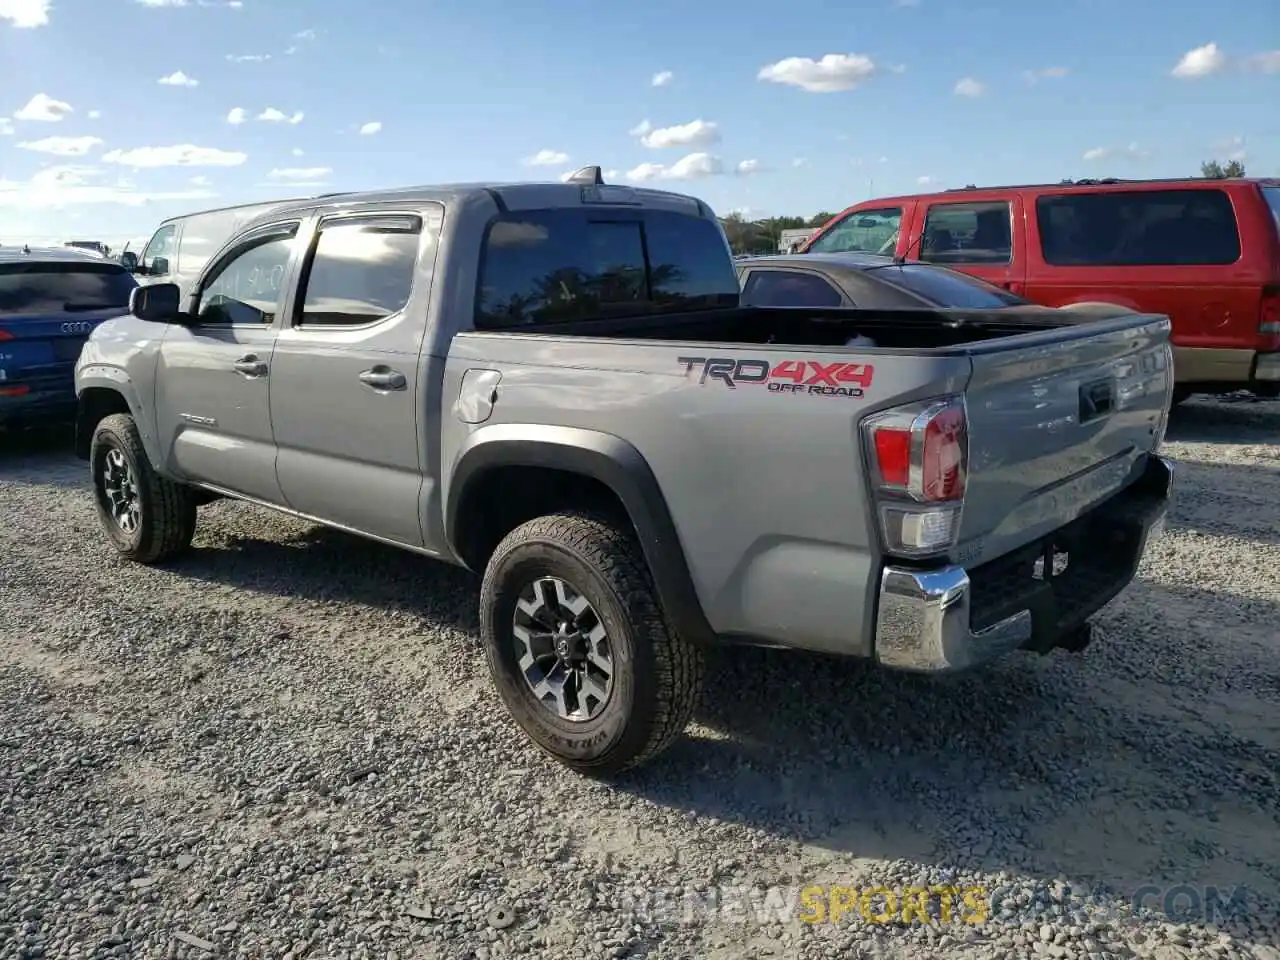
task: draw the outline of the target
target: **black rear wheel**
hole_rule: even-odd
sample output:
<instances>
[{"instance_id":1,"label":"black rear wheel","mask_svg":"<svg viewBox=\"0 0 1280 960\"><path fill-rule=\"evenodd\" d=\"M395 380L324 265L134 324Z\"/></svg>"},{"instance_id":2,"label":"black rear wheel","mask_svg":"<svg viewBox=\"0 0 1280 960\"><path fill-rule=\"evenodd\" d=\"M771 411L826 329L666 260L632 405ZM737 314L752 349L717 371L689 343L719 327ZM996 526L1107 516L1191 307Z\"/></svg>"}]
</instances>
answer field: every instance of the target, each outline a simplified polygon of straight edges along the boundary
<instances>
[{"instance_id":1,"label":"black rear wheel","mask_svg":"<svg viewBox=\"0 0 1280 960\"><path fill-rule=\"evenodd\" d=\"M662 615L644 557L629 530L602 516L569 512L540 517L518 527L501 542L488 563L481 590L481 625L491 677L508 711L534 743L561 763L585 773L604 777L641 764L663 752L686 728L700 692L705 663L703 651L673 632Z\"/></svg>"}]
</instances>

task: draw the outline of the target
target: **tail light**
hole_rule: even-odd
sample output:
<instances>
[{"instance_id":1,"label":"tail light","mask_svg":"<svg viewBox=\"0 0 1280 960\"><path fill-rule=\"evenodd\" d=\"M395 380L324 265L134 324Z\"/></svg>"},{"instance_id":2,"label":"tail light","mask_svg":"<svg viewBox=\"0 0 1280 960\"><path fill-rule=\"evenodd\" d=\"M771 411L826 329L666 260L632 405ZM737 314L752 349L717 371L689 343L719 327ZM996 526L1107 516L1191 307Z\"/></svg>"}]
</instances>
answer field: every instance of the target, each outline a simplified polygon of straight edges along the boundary
<instances>
[{"instance_id":1,"label":"tail light","mask_svg":"<svg viewBox=\"0 0 1280 960\"><path fill-rule=\"evenodd\" d=\"M14 335L7 331L0 329L0 342L6 341L14 339Z\"/></svg>"},{"instance_id":2,"label":"tail light","mask_svg":"<svg viewBox=\"0 0 1280 960\"><path fill-rule=\"evenodd\" d=\"M962 397L952 397L893 408L867 418L862 426L881 529L887 553L915 557L944 552L956 542L967 479L968 451L967 415Z\"/></svg>"},{"instance_id":3,"label":"tail light","mask_svg":"<svg viewBox=\"0 0 1280 960\"><path fill-rule=\"evenodd\" d=\"M1263 340L1262 351L1280 351L1280 285L1270 285L1263 288L1258 333Z\"/></svg>"}]
</instances>

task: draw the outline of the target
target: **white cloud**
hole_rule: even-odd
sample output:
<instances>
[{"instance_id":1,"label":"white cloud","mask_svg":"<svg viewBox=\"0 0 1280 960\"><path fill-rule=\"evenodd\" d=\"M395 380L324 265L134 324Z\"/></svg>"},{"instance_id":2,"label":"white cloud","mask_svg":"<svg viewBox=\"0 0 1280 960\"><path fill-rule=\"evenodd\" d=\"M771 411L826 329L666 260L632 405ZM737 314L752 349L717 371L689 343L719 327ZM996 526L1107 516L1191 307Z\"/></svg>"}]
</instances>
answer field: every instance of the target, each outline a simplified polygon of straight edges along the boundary
<instances>
[{"instance_id":1,"label":"white cloud","mask_svg":"<svg viewBox=\"0 0 1280 960\"><path fill-rule=\"evenodd\" d=\"M741 161L736 166L734 172L738 175L746 176L760 172L764 169L760 161L753 158Z\"/></svg>"},{"instance_id":2,"label":"white cloud","mask_svg":"<svg viewBox=\"0 0 1280 960\"><path fill-rule=\"evenodd\" d=\"M102 115L101 111L96 109L88 111L86 115L89 120L95 120L100 119Z\"/></svg>"},{"instance_id":3,"label":"white cloud","mask_svg":"<svg viewBox=\"0 0 1280 960\"><path fill-rule=\"evenodd\" d=\"M895 8L912 8L920 6L920 0L893 0L892 5Z\"/></svg>"},{"instance_id":4,"label":"white cloud","mask_svg":"<svg viewBox=\"0 0 1280 960\"><path fill-rule=\"evenodd\" d=\"M797 157L792 160L791 164L793 168L798 168L806 166L808 162L807 158L801 157Z\"/></svg>"},{"instance_id":5,"label":"white cloud","mask_svg":"<svg viewBox=\"0 0 1280 960\"><path fill-rule=\"evenodd\" d=\"M1228 59L1214 41L1186 52L1170 72L1172 76L1182 79L1195 79L1221 72L1228 65Z\"/></svg>"},{"instance_id":6,"label":"white cloud","mask_svg":"<svg viewBox=\"0 0 1280 960\"><path fill-rule=\"evenodd\" d=\"M1211 148L1215 158L1242 162L1247 159L1247 152L1245 148L1245 139L1241 136L1235 136L1216 141Z\"/></svg>"},{"instance_id":7,"label":"white cloud","mask_svg":"<svg viewBox=\"0 0 1280 960\"><path fill-rule=\"evenodd\" d=\"M300 157L304 156L304 151L299 148L292 148L291 155L295 157Z\"/></svg>"},{"instance_id":8,"label":"white cloud","mask_svg":"<svg viewBox=\"0 0 1280 960\"><path fill-rule=\"evenodd\" d=\"M686 123L665 128L649 129L639 136L643 145L652 149L683 148L708 145L718 142L721 137L717 123L698 119Z\"/></svg>"},{"instance_id":9,"label":"white cloud","mask_svg":"<svg viewBox=\"0 0 1280 960\"><path fill-rule=\"evenodd\" d=\"M1245 61L1245 69L1269 74L1280 73L1280 50L1273 50L1249 56Z\"/></svg>"},{"instance_id":10,"label":"white cloud","mask_svg":"<svg viewBox=\"0 0 1280 960\"><path fill-rule=\"evenodd\" d=\"M372 121L363 124L359 130L359 134L363 136L370 136L379 133L382 129L382 123L378 121Z\"/></svg>"},{"instance_id":11,"label":"white cloud","mask_svg":"<svg viewBox=\"0 0 1280 960\"><path fill-rule=\"evenodd\" d=\"M653 128L651 123L648 119L644 119L638 124L629 130L629 135L633 137L640 137L649 133Z\"/></svg>"},{"instance_id":12,"label":"white cloud","mask_svg":"<svg viewBox=\"0 0 1280 960\"><path fill-rule=\"evenodd\" d=\"M1031 70L1024 70L1023 75L1026 82L1030 85L1036 84L1040 79L1055 79L1067 76L1069 72L1068 68L1052 66Z\"/></svg>"},{"instance_id":13,"label":"white cloud","mask_svg":"<svg viewBox=\"0 0 1280 960\"><path fill-rule=\"evenodd\" d=\"M226 118L226 122L233 125L239 125L245 123L248 118L247 111L243 108L237 107L230 110Z\"/></svg>"},{"instance_id":14,"label":"white cloud","mask_svg":"<svg viewBox=\"0 0 1280 960\"><path fill-rule=\"evenodd\" d=\"M687 155L671 165L650 162L641 164L625 173L626 179L636 182L644 182L654 180L689 180L698 179L723 173L723 163L719 158L704 152L697 152Z\"/></svg>"},{"instance_id":15,"label":"white cloud","mask_svg":"<svg viewBox=\"0 0 1280 960\"><path fill-rule=\"evenodd\" d=\"M113 184L102 182L102 174L94 167L68 165L47 167L37 172L27 181L0 180L0 207L24 209L75 208L90 204L109 203L138 206L157 201L204 200L216 195L206 188L152 193L138 190L133 184L121 180Z\"/></svg>"},{"instance_id":16,"label":"white cloud","mask_svg":"<svg viewBox=\"0 0 1280 960\"><path fill-rule=\"evenodd\" d=\"M1140 160L1145 159L1149 156L1149 152L1140 148L1137 143L1132 143L1127 146L1121 147L1097 147L1087 150L1082 156L1082 160L1090 162L1108 160Z\"/></svg>"},{"instance_id":17,"label":"white cloud","mask_svg":"<svg viewBox=\"0 0 1280 960\"><path fill-rule=\"evenodd\" d=\"M77 157L86 155L95 147L101 145L104 141L100 138L92 136L71 137L65 136L53 136L34 141L29 141L18 143L19 148L35 152L67 157Z\"/></svg>"},{"instance_id":18,"label":"white cloud","mask_svg":"<svg viewBox=\"0 0 1280 960\"><path fill-rule=\"evenodd\" d=\"M199 85L199 81L193 78L188 76L180 70L160 78L157 82L162 85L189 87L194 87Z\"/></svg>"},{"instance_id":19,"label":"white cloud","mask_svg":"<svg viewBox=\"0 0 1280 960\"><path fill-rule=\"evenodd\" d=\"M268 179L277 181L304 182L310 183L324 180L334 172L330 167L311 167L305 168L297 167L295 168L280 168L272 169L267 175Z\"/></svg>"},{"instance_id":20,"label":"white cloud","mask_svg":"<svg viewBox=\"0 0 1280 960\"><path fill-rule=\"evenodd\" d=\"M240 55L226 54L226 60L235 63L258 63L267 61L272 59L272 54L260 54Z\"/></svg>"},{"instance_id":21,"label":"white cloud","mask_svg":"<svg viewBox=\"0 0 1280 960\"><path fill-rule=\"evenodd\" d=\"M211 180L207 177L201 175L191 178L189 181L192 185L200 187L207 187L211 185Z\"/></svg>"},{"instance_id":22,"label":"white cloud","mask_svg":"<svg viewBox=\"0 0 1280 960\"><path fill-rule=\"evenodd\" d=\"M294 34L294 38L302 40L314 40L317 35L316 30L308 28L310 29L305 29Z\"/></svg>"},{"instance_id":23,"label":"white cloud","mask_svg":"<svg viewBox=\"0 0 1280 960\"><path fill-rule=\"evenodd\" d=\"M15 127L10 119L6 117L0 117L0 136L12 135L15 131Z\"/></svg>"},{"instance_id":24,"label":"white cloud","mask_svg":"<svg viewBox=\"0 0 1280 960\"><path fill-rule=\"evenodd\" d=\"M916 181L917 185L927 187L935 184L936 180L933 176L927 175L917 177Z\"/></svg>"},{"instance_id":25,"label":"white cloud","mask_svg":"<svg viewBox=\"0 0 1280 960\"><path fill-rule=\"evenodd\" d=\"M220 167L239 166L247 159L246 153L184 144L170 146L137 148L129 150L112 150L102 157L103 162L138 168L151 168L177 166L216 166Z\"/></svg>"},{"instance_id":26,"label":"white cloud","mask_svg":"<svg viewBox=\"0 0 1280 960\"><path fill-rule=\"evenodd\" d=\"M61 120L74 110L68 103L54 99L43 93L38 93L22 108L14 114L15 119L25 121L56 122Z\"/></svg>"},{"instance_id":27,"label":"white cloud","mask_svg":"<svg viewBox=\"0 0 1280 960\"><path fill-rule=\"evenodd\" d=\"M953 91L955 95L970 98L976 98L980 97L985 93L986 89L985 85L981 82L971 77L964 77L956 83Z\"/></svg>"},{"instance_id":28,"label":"white cloud","mask_svg":"<svg viewBox=\"0 0 1280 960\"><path fill-rule=\"evenodd\" d=\"M651 83L652 87L663 87L669 85L674 77L673 71L661 71L656 73L652 76Z\"/></svg>"},{"instance_id":29,"label":"white cloud","mask_svg":"<svg viewBox=\"0 0 1280 960\"><path fill-rule=\"evenodd\" d=\"M303 112L296 112L290 116L273 107L268 107L262 113L257 116L256 120L267 122L283 122L295 125L299 123L303 120L304 116Z\"/></svg>"},{"instance_id":30,"label":"white cloud","mask_svg":"<svg viewBox=\"0 0 1280 960\"><path fill-rule=\"evenodd\" d=\"M846 54L826 54L818 61L805 57L790 57L762 67L757 74L757 79L782 84L795 86L808 92L819 93L839 92L856 88L872 76L878 68L867 55L850 53Z\"/></svg>"},{"instance_id":31,"label":"white cloud","mask_svg":"<svg viewBox=\"0 0 1280 960\"><path fill-rule=\"evenodd\" d=\"M188 6L188 0L137 0L137 2L145 6L155 8L176 8Z\"/></svg>"},{"instance_id":32,"label":"white cloud","mask_svg":"<svg viewBox=\"0 0 1280 960\"><path fill-rule=\"evenodd\" d=\"M536 153L523 159L522 163L527 166L546 166L561 165L569 160L569 154L549 149L541 149Z\"/></svg>"},{"instance_id":33,"label":"white cloud","mask_svg":"<svg viewBox=\"0 0 1280 960\"><path fill-rule=\"evenodd\" d=\"M0 20L7 20L16 28L34 28L47 25L49 21L48 15L51 5L50 0L0 0Z\"/></svg>"},{"instance_id":34,"label":"white cloud","mask_svg":"<svg viewBox=\"0 0 1280 960\"><path fill-rule=\"evenodd\" d=\"M907 73L907 68L905 64L897 64L891 65L888 68L892 73L901 75Z\"/></svg>"}]
</instances>

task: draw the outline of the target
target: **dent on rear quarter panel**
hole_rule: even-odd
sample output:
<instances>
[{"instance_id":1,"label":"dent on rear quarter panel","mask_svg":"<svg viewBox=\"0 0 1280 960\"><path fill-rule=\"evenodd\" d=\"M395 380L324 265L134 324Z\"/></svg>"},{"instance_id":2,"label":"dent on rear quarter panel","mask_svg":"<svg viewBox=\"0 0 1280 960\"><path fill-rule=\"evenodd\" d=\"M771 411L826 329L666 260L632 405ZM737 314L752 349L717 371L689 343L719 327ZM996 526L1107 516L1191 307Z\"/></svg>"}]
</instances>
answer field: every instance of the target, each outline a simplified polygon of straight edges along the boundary
<instances>
[{"instance_id":1,"label":"dent on rear quarter panel","mask_svg":"<svg viewBox=\"0 0 1280 960\"><path fill-rule=\"evenodd\" d=\"M870 655L879 549L866 489L857 425L861 414L895 403L962 390L970 366L964 357L913 357L775 347L765 348L504 334L461 334L454 341L448 363L445 403L451 403L464 370L473 366L495 369L502 373L500 397L489 423L562 425L614 434L634 444L653 470L669 508L704 612L716 633L832 652ZM786 359L869 362L875 365L874 381L863 399L774 393L763 386L728 386L723 381L686 376L685 357L757 358L775 364ZM473 427L449 419L444 449L460 450Z\"/></svg>"}]
</instances>

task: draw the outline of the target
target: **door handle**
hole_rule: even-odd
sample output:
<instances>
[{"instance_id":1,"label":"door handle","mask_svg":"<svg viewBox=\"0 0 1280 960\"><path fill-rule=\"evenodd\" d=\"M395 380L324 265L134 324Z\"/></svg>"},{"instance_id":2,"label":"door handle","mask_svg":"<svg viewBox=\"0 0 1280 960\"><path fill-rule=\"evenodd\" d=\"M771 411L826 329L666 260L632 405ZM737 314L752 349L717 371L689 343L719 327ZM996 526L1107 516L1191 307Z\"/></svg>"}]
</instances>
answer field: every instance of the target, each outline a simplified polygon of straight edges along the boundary
<instances>
[{"instance_id":1,"label":"door handle","mask_svg":"<svg viewBox=\"0 0 1280 960\"><path fill-rule=\"evenodd\" d=\"M254 355L250 354L237 360L233 365L235 370L247 378L258 378L266 376L268 372L268 366L266 362L260 360Z\"/></svg>"},{"instance_id":2,"label":"door handle","mask_svg":"<svg viewBox=\"0 0 1280 960\"><path fill-rule=\"evenodd\" d=\"M380 392L405 390L407 383L406 377L401 373L384 366L376 366L376 367L363 371L359 375L360 382Z\"/></svg>"}]
</instances>

